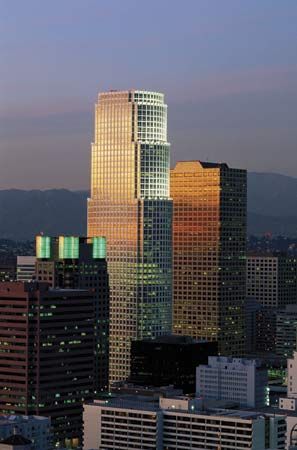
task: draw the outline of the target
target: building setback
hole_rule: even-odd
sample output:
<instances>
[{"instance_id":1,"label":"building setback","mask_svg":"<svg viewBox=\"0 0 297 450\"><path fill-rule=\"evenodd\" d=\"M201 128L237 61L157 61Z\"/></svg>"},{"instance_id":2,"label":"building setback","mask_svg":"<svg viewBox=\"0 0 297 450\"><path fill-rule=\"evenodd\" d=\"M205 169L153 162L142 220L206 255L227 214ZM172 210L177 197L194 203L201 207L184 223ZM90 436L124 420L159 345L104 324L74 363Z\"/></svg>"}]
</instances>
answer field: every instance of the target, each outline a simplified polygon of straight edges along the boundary
<instances>
[{"instance_id":1,"label":"building setback","mask_svg":"<svg viewBox=\"0 0 297 450\"><path fill-rule=\"evenodd\" d=\"M133 91L112 91L99 94L98 103L95 110L95 138L92 146L91 197L88 203L88 236L101 235L107 237L107 256L110 280L110 382L125 380L130 373L130 350L131 340L158 336L170 333L172 326L172 202L169 197L169 144L167 140L167 106L164 102L163 94L153 92Z\"/></svg>"},{"instance_id":2,"label":"building setback","mask_svg":"<svg viewBox=\"0 0 297 450\"><path fill-rule=\"evenodd\" d=\"M245 256L246 246L246 171L230 168L225 164L191 161L186 162L178 162L171 172L170 192L174 203L173 226L173 294L174 302L173 313L175 334L189 335L196 339L204 339L218 342L220 353L226 355L242 355L244 351L244 325L243 316L244 312L246 265Z\"/></svg>"},{"instance_id":3,"label":"building setback","mask_svg":"<svg viewBox=\"0 0 297 450\"><path fill-rule=\"evenodd\" d=\"M74 289L86 289L90 290L94 293L95 301L96 322L95 327L96 346L95 369L95 391L97 392L108 388L109 327L109 283L106 256L106 239L103 237L93 237L93 238L70 236L51 237L45 236L36 236L36 277L38 281L46 281L53 287L57 288Z\"/></svg>"},{"instance_id":4,"label":"building setback","mask_svg":"<svg viewBox=\"0 0 297 450\"><path fill-rule=\"evenodd\" d=\"M17 414L51 416L55 442L64 445L68 443L78 444L81 437L82 417L82 402L93 397L94 381L94 326L95 316L93 295L85 290L49 289L47 283L30 282L0 283L0 410L6 414Z\"/></svg>"}]
</instances>

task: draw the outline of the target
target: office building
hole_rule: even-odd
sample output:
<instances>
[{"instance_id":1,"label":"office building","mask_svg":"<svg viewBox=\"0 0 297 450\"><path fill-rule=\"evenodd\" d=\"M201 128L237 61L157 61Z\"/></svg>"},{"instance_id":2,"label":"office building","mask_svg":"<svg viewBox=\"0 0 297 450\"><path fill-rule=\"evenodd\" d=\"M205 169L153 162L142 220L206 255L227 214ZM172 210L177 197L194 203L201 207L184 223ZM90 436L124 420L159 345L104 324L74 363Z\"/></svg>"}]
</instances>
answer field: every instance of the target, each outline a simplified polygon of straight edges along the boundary
<instances>
[{"instance_id":1,"label":"office building","mask_svg":"<svg viewBox=\"0 0 297 450\"><path fill-rule=\"evenodd\" d=\"M277 310L271 308L263 307L256 312L256 337L255 335L256 343L256 353L260 355L264 355L268 353L275 353L276 343L276 324Z\"/></svg>"},{"instance_id":2,"label":"office building","mask_svg":"<svg viewBox=\"0 0 297 450\"><path fill-rule=\"evenodd\" d=\"M245 354L250 354L256 352L257 342L257 314L261 311L262 307L255 299L251 298L246 298L244 305L244 314L245 322L244 320L245 328Z\"/></svg>"},{"instance_id":3,"label":"office building","mask_svg":"<svg viewBox=\"0 0 297 450\"><path fill-rule=\"evenodd\" d=\"M187 449L206 450L228 449L232 450L246 450L285 449L286 420L285 415L259 412L248 410L233 410L223 409L203 410L199 401L185 397L150 399L136 396L132 397L118 397L107 400L97 400L84 406L84 450L102 449L107 450L121 450L134 448L140 450L183 450Z\"/></svg>"},{"instance_id":4,"label":"office building","mask_svg":"<svg viewBox=\"0 0 297 450\"><path fill-rule=\"evenodd\" d=\"M286 305L296 303L297 299L297 258L280 254L263 255L260 254L247 256L247 296L254 298L265 307L274 308L284 308Z\"/></svg>"},{"instance_id":5,"label":"office building","mask_svg":"<svg viewBox=\"0 0 297 450\"><path fill-rule=\"evenodd\" d=\"M93 398L94 384L94 328L95 318L93 294L85 290L49 289L48 283L29 282L0 283L0 376L0 410L6 414L40 415L51 417L55 444L79 445L82 423L82 404L84 400Z\"/></svg>"},{"instance_id":6,"label":"office building","mask_svg":"<svg viewBox=\"0 0 297 450\"><path fill-rule=\"evenodd\" d=\"M208 357L208 365L201 365L197 367L196 390L196 395L206 400L217 400L232 401L239 404L240 407L261 408L268 404L268 374L267 369L262 368L260 362L255 360L221 357Z\"/></svg>"},{"instance_id":7,"label":"office building","mask_svg":"<svg viewBox=\"0 0 297 450\"><path fill-rule=\"evenodd\" d=\"M211 341L218 341L219 353L227 355L242 355L244 351L244 323L243 319L245 292L246 263L245 259L246 243L246 171L229 168L226 164L212 163L196 161L178 162L171 172L171 194L174 203L173 226L173 246L174 274L173 278L174 304L174 334L189 335L196 339L205 339Z\"/></svg>"},{"instance_id":8,"label":"office building","mask_svg":"<svg viewBox=\"0 0 297 450\"><path fill-rule=\"evenodd\" d=\"M12 258L4 258L0 260L0 282L5 282L16 281L16 259Z\"/></svg>"},{"instance_id":9,"label":"office building","mask_svg":"<svg viewBox=\"0 0 297 450\"><path fill-rule=\"evenodd\" d=\"M38 281L47 281L52 287L68 289L88 289L94 291L95 301L96 321L95 328L96 346L95 369L95 391L97 392L108 388L109 324L109 286L106 256L106 239L103 237L95 237L91 238L71 236L47 237L49 236L36 236L36 277Z\"/></svg>"},{"instance_id":10,"label":"office building","mask_svg":"<svg viewBox=\"0 0 297 450\"><path fill-rule=\"evenodd\" d=\"M144 386L153 386L158 387L172 385L178 389L182 389L184 394L195 392L196 369L200 364L207 364L209 355L217 355L217 342L196 341L190 337L172 335L161 337L154 339L146 339L139 341L133 341L131 348L131 374L129 380L137 385Z\"/></svg>"},{"instance_id":11,"label":"office building","mask_svg":"<svg viewBox=\"0 0 297 450\"><path fill-rule=\"evenodd\" d=\"M132 340L163 335L171 332L172 322L172 202L169 197L169 145L167 141L167 107L162 94L144 91L111 91L99 95L95 111L95 138L92 146L91 197L88 202L88 236L105 236L107 240L107 256L110 279L110 381L125 380L130 373L130 346Z\"/></svg>"},{"instance_id":12,"label":"office building","mask_svg":"<svg viewBox=\"0 0 297 450\"><path fill-rule=\"evenodd\" d=\"M35 266L36 258L33 256L17 256L17 281L27 282L35 279Z\"/></svg>"},{"instance_id":13,"label":"office building","mask_svg":"<svg viewBox=\"0 0 297 450\"><path fill-rule=\"evenodd\" d=\"M297 349L297 303L292 305L286 305L285 309L278 311L276 317L276 354L284 358L292 358L293 354Z\"/></svg>"},{"instance_id":14,"label":"office building","mask_svg":"<svg viewBox=\"0 0 297 450\"><path fill-rule=\"evenodd\" d=\"M52 446L51 425L50 418L48 417L29 415L31 416L19 415L0 415L0 442L9 438L13 435L20 435L31 441L30 450L51 450Z\"/></svg>"}]
</instances>

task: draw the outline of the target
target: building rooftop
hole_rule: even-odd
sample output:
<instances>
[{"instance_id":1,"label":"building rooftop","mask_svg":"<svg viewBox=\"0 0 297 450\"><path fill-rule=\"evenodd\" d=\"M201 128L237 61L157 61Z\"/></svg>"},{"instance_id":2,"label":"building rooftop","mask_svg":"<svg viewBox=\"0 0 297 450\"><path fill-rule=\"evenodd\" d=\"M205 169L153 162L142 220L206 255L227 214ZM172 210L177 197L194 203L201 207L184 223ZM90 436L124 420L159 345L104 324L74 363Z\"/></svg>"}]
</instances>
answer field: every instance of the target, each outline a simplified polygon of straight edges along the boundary
<instances>
[{"instance_id":1,"label":"building rooftop","mask_svg":"<svg viewBox=\"0 0 297 450\"><path fill-rule=\"evenodd\" d=\"M47 421L51 420L47 417L43 416L29 415L31 416L23 415L10 415L0 414L0 425L11 424L13 423L27 421L25 422L36 421Z\"/></svg>"},{"instance_id":2,"label":"building rooftop","mask_svg":"<svg viewBox=\"0 0 297 450\"><path fill-rule=\"evenodd\" d=\"M132 395L130 396L125 395L111 398L107 400L95 400L85 404L88 405L114 409L115 408L130 410L147 411L157 412L160 411L189 413L190 415L205 416L232 417L244 420L250 420L265 416L265 415L286 416L286 411L271 407L259 408L255 410L249 408L239 409L234 408L230 409L221 406L222 402L213 402L213 407L206 407L206 404L200 399L190 399L189 397L179 396L166 399L164 404L160 406L160 399ZM181 402L185 402L183 406L181 406Z\"/></svg>"},{"instance_id":3,"label":"building rooftop","mask_svg":"<svg viewBox=\"0 0 297 450\"><path fill-rule=\"evenodd\" d=\"M20 435L16 434L15 435L11 435L11 436L1 441L0 442L2 444L10 445L14 446L19 445L29 445L33 442Z\"/></svg>"}]
</instances>

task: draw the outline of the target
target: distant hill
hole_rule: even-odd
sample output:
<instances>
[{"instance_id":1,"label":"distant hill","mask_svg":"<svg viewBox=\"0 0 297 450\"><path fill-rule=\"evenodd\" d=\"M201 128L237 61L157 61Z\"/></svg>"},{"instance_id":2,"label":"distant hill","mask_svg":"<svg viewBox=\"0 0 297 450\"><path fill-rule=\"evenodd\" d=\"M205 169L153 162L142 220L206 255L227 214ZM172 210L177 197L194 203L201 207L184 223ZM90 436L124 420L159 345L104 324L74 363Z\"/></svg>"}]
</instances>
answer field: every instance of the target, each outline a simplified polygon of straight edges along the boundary
<instances>
[{"instance_id":1,"label":"distant hill","mask_svg":"<svg viewBox=\"0 0 297 450\"><path fill-rule=\"evenodd\" d=\"M248 174L248 211L265 216L282 217L297 217L297 178L294 178L282 175L270 173L256 173L252 172Z\"/></svg>"},{"instance_id":2,"label":"distant hill","mask_svg":"<svg viewBox=\"0 0 297 450\"><path fill-rule=\"evenodd\" d=\"M43 232L50 235L67 234L86 235L87 198L89 194L87 191L71 191L64 189L42 191L38 190L25 191L21 190L0 190L0 238L19 240L32 240L36 234ZM280 234L297 237L297 179L276 174L262 173L248 173L248 234L262 234L266 232L271 232L276 235Z\"/></svg>"},{"instance_id":3,"label":"distant hill","mask_svg":"<svg viewBox=\"0 0 297 450\"><path fill-rule=\"evenodd\" d=\"M84 191L78 191L76 192L63 189L41 191L37 190L26 191L22 190L4 190L0 191L0 238L4 238L16 240L22 240L33 239L36 234L43 232L50 235L71 234L86 235L86 230L87 214L86 207L88 192Z\"/></svg>"}]
</instances>

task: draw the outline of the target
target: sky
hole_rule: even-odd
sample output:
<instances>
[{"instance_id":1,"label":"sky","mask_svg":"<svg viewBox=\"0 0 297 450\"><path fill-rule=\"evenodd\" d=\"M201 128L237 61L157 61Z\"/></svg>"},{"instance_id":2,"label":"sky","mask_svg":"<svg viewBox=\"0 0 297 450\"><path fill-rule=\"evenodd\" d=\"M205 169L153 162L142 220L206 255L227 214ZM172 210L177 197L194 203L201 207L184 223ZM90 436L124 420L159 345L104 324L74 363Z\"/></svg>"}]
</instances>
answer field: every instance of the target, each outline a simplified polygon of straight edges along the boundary
<instances>
[{"instance_id":1,"label":"sky","mask_svg":"<svg viewBox=\"0 0 297 450\"><path fill-rule=\"evenodd\" d=\"M172 165L179 159L195 159L226 162L231 166L259 172L272 172L297 177L297 4L296 0L28 0L0 0L0 188L41 189L54 188L87 189L89 185L90 159L90 144L93 139L94 107L98 92L113 89L144 89L164 92L168 106L168 123Z\"/></svg>"}]
</instances>

